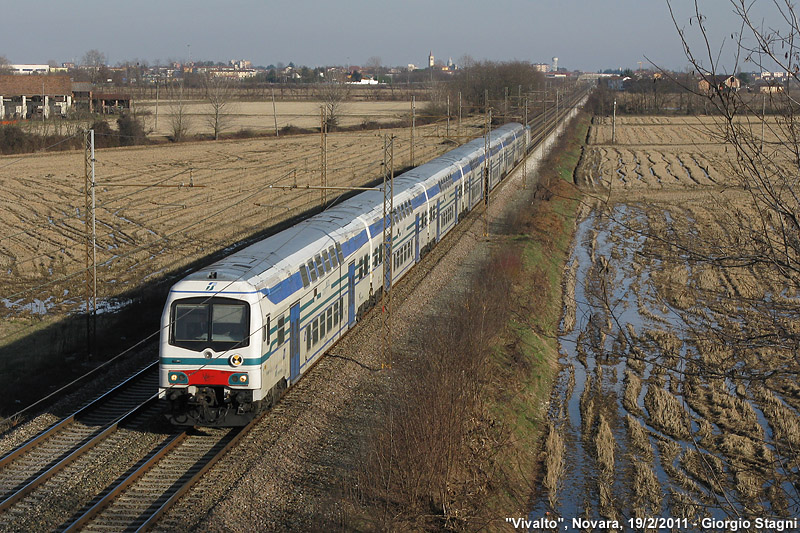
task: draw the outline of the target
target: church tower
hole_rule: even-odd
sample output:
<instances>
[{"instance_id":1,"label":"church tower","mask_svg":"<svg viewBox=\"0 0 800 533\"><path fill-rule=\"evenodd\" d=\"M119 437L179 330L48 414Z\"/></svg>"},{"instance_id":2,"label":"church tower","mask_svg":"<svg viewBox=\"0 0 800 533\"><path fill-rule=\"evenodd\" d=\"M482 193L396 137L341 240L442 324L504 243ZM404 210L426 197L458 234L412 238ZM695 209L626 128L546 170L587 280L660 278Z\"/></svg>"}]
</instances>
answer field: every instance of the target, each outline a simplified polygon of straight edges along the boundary
<instances>
[{"instance_id":1,"label":"church tower","mask_svg":"<svg viewBox=\"0 0 800 533\"><path fill-rule=\"evenodd\" d=\"M428 61L429 68L433 68L435 63L434 56L432 52L433 51L430 51Z\"/></svg>"}]
</instances>

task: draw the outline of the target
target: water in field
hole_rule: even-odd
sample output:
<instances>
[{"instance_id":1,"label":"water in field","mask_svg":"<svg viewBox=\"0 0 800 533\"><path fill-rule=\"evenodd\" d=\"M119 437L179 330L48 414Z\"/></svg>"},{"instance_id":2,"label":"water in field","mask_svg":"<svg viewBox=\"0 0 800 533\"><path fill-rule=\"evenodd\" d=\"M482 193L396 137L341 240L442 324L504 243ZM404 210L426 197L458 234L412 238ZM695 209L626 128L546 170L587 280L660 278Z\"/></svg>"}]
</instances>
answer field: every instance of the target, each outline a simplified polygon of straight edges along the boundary
<instances>
[{"instance_id":1,"label":"water in field","mask_svg":"<svg viewBox=\"0 0 800 533\"><path fill-rule=\"evenodd\" d=\"M800 440L800 389L793 381L780 378L755 380L741 370L764 353L731 350L712 334L740 329L747 320L721 295L738 292L730 287L746 278L746 273L716 272L692 262L662 238L673 231L675 213L663 212L652 213L635 206L620 207L607 214L594 211L578 225L571 261L575 263L574 326L560 336L562 370L557 379L549 413L550 422L561 444L552 444L547 457L563 456L563 463L545 460L544 480L529 518L564 517L569 527L576 516L594 520L617 520L625 531L630 517L682 517L691 525L704 518L792 517L800 514L798 455L793 453ZM681 233L688 236L703 229L690 212L678 214L691 227Z\"/></svg>"}]
</instances>

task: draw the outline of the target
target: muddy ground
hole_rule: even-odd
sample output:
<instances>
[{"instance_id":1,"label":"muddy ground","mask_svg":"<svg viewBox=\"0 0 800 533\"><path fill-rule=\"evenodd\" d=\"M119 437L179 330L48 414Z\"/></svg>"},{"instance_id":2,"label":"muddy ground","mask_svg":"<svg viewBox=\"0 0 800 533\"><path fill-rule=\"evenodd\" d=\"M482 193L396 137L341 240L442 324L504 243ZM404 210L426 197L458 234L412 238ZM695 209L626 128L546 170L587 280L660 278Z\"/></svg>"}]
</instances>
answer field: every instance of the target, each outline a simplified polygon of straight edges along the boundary
<instances>
[{"instance_id":1,"label":"muddy ground","mask_svg":"<svg viewBox=\"0 0 800 533\"><path fill-rule=\"evenodd\" d=\"M561 341L563 368L555 388L550 413L552 427L546 445L550 454L564 454L568 470L553 465L533 506L533 519L550 512L568 518L618 520L624 528L631 517L684 517L693 522L710 516L719 519L791 518L800 514L800 389L796 377L800 364L787 338L800 333L798 290L767 265L729 264L707 260L718 249L735 249L741 236L732 224L731 212L755 216L749 196L738 185L730 152L706 132L710 121L691 118L639 117L617 119L617 144L611 145L611 123L595 121L576 175L587 196L568 267Z\"/></svg>"}]
</instances>

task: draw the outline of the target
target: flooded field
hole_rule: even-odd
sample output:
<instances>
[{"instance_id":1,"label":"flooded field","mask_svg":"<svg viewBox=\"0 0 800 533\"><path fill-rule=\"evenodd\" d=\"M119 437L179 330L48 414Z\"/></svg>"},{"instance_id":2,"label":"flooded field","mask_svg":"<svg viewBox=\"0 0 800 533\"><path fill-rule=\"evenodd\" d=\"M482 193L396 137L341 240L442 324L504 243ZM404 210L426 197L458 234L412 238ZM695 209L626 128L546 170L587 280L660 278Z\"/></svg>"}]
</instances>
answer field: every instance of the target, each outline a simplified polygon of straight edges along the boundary
<instances>
[{"instance_id":1,"label":"flooded field","mask_svg":"<svg viewBox=\"0 0 800 533\"><path fill-rule=\"evenodd\" d=\"M731 233L728 216L734 205L738 214L747 210L747 196L735 191L719 192L720 172L707 159L691 165L683 180L692 192L665 193L660 181L648 177L667 174L660 170L651 150L637 156L641 166L636 171L622 158L598 158L599 180L608 183L638 174L638 194L627 192L586 208L578 225L568 268L561 338L562 368L551 400L542 489L534 503L530 517L557 516L572 524L572 519L617 521L623 530L649 530L630 526L632 517L667 517L687 519L671 528L676 531L700 530L712 520L720 530L795 530L800 510L800 392L796 343L786 342L800 334L797 318L800 304L796 290L769 266L708 259L723 250L735 249L740 235ZM673 161L693 161L687 152L658 150ZM593 147L590 151L618 154L617 149Z\"/></svg>"}]
</instances>

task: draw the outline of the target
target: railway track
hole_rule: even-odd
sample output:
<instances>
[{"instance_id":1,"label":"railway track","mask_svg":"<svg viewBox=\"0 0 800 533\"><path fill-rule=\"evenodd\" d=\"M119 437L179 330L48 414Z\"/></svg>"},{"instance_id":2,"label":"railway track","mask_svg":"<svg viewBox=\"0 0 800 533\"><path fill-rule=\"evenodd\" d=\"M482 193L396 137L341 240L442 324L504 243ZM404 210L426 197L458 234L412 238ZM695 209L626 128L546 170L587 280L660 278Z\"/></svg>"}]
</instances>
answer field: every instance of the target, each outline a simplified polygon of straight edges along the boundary
<instances>
[{"instance_id":1,"label":"railway track","mask_svg":"<svg viewBox=\"0 0 800 533\"><path fill-rule=\"evenodd\" d=\"M158 448L144 461L115 484L95 498L79 516L66 525L63 531L120 531L143 530L153 525L164 512L187 491L220 458L244 436L258 419L247 426L239 428L218 428L199 430L188 430L175 435Z\"/></svg>"},{"instance_id":2,"label":"railway track","mask_svg":"<svg viewBox=\"0 0 800 533\"><path fill-rule=\"evenodd\" d=\"M15 506L23 511L28 505L21 505L57 475L66 472L93 450L102 448L103 444L113 437L120 427L151 419L162 410L156 403L158 367L153 363L67 417L0 458L0 514L0 529L8 517L13 515Z\"/></svg>"}]
</instances>

